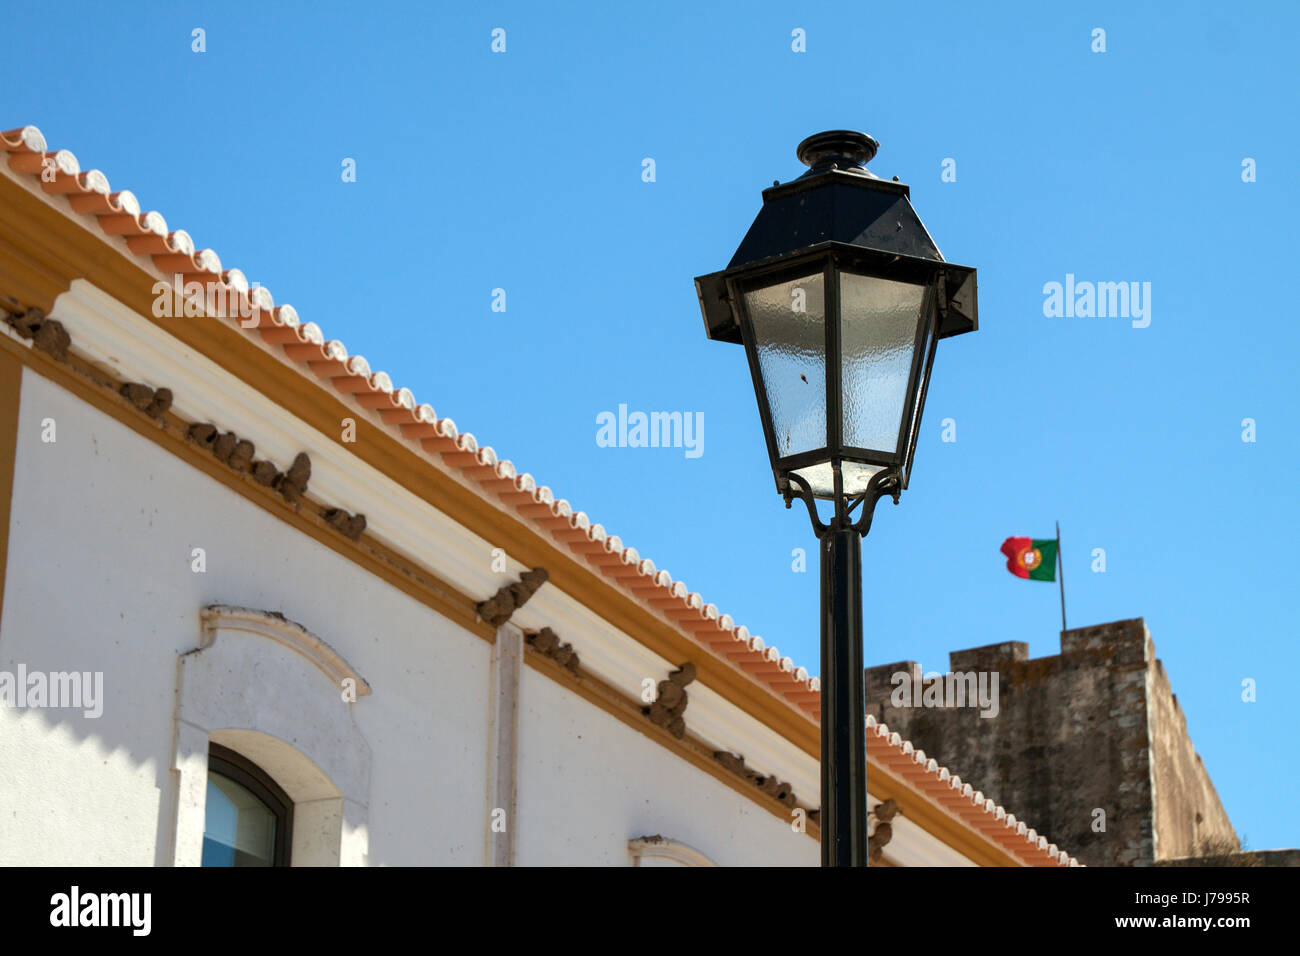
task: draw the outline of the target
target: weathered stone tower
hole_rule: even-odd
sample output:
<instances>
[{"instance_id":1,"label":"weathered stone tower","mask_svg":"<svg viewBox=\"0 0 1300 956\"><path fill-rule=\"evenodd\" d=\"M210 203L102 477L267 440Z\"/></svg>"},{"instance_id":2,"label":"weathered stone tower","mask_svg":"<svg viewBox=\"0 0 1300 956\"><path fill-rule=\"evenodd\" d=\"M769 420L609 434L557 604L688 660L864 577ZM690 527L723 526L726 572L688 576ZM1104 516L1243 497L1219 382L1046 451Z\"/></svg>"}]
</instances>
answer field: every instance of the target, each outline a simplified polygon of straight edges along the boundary
<instances>
[{"instance_id":1,"label":"weathered stone tower","mask_svg":"<svg viewBox=\"0 0 1300 956\"><path fill-rule=\"evenodd\" d=\"M1142 618L1061 632L1061 654L1030 661L1027 643L1009 642L950 653L951 673L985 672L998 674L998 714L982 719L978 706L954 706L951 693L943 706L892 706L891 696L904 675L917 686L933 687L932 681L922 681L919 664L911 661L869 668L866 672L867 711L1003 805L1014 807L1046 835L1087 865L1144 865L1216 851L1239 851L1239 841L1187 731L1185 720Z\"/></svg>"}]
</instances>

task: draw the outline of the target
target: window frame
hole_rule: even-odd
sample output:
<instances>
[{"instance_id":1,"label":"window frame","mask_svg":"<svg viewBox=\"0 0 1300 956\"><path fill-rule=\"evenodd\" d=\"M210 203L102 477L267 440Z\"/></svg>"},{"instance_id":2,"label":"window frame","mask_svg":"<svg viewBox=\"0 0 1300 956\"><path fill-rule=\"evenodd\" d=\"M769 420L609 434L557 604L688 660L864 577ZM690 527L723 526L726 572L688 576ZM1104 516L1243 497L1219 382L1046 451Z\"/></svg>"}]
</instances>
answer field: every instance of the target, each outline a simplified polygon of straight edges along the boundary
<instances>
[{"instance_id":1,"label":"window frame","mask_svg":"<svg viewBox=\"0 0 1300 956\"><path fill-rule=\"evenodd\" d=\"M208 771L225 777L244 787L269 808L276 818L276 831L272 867L289 867L291 863L293 820L293 802L285 791L260 767L236 751L213 742L209 742L208 753Z\"/></svg>"}]
</instances>

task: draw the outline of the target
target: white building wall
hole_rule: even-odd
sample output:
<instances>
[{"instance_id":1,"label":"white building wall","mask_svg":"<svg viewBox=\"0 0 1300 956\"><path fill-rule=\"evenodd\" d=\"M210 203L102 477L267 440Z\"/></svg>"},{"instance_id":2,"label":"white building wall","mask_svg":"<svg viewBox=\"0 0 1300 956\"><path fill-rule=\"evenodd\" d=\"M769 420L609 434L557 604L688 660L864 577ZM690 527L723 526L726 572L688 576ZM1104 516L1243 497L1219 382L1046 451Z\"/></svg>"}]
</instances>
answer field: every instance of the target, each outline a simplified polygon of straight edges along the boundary
<instances>
[{"instance_id":1,"label":"white building wall","mask_svg":"<svg viewBox=\"0 0 1300 956\"><path fill-rule=\"evenodd\" d=\"M691 846L717 864L735 866L817 866L821 849L816 841L722 783L527 666L522 673L520 707L519 821L516 836L517 862L521 865L578 865L619 866L630 865L629 840L656 835Z\"/></svg>"},{"instance_id":2,"label":"white building wall","mask_svg":"<svg viewBox=\"0 0 1300 956\"><path fill-rule=\"evenodd\" d=\"M367 864L481 865L490 810L487 783L490 646L39 375L24 369L0 651L2 671L103 671L105 703L97 720L73 711L0 708L0 864L151 865L171 862L173 846L178 656L200 645L199 609L219 603L281 612L330 644L374 689L350 707L371 752ZM518 864L628 865L627 840L656 833L689 844L721 864L817 864L818 845L745 797L529 667L524 667L520 695L517 852ZM302 686L273 683L291 710ZM44 419L55 420L56 442L40 441ZM194 548L205 550L206 573L191 570ZM267 650L267 667L283 652Z\"/></svg>"},{"instance_id":3,"label":"white building wall","mask_svg":"<svg viewBox=\"0 0 1300 956\"><path fill-rule=\"evenodd\" d=\"M0 863L154 865L167 845L178 655L199 646L199 609L214 602L278 611L325 639L367 679L375 692L350 706L373 754L368 861L374 865L483 863L480 820L486 801L486 706L490 646L39 375L24 370L3 621L0 625L0 669L103 671L106 702L98 720L65 710L0 710ZM206 574L190 570L194 547L206 550ZM55 419L57 441L41 442L41 421ZM301 688L279 686L290 699Z\"/></svg>"}]
</instances>

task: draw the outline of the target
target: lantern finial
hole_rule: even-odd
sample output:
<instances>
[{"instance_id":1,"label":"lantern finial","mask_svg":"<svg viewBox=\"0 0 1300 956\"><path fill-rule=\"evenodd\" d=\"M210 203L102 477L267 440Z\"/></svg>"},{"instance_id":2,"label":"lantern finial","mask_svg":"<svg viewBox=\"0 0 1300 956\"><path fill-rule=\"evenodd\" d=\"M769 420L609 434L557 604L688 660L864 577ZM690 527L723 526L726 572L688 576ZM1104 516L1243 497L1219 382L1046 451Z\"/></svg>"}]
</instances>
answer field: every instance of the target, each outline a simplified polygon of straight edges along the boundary
<instances>
[{"instance_id":1,"label":"lantern finial","mask_svg":"<svg viewBox=\"0 0 1300 956\"><path fill-rule=\"evenodd\" d=\"M832 169L839 169L849 172L871 174L863 168L875 155L880 145L874 138L864 133L848 130L832 130L815 134L803 140L797 147L797 158L814 172L821 172Z\"/></svg>"}]
</instances>

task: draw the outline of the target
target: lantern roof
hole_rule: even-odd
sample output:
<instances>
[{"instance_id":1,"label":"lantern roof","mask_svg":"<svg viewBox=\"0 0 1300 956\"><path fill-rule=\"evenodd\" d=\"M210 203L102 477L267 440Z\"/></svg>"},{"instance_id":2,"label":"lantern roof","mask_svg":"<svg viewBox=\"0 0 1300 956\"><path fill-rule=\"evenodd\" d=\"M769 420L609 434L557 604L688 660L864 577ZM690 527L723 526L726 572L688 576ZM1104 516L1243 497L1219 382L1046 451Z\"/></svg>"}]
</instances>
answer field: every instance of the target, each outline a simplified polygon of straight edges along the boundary
<instances>
[{"instance_id":1,"label":"lantern roof","mask_svg":"<svg viewBox=\"0 0 1300 956\"><path fill-rule=\"evenodd\" d=\"M696 278L696 285L709 339L740 343L740 329L728 300L727 279L756 267L772 265L797 256L835 250L853 253L882 275L937 263L945 284L940 304L940 338L977 329L976 270L947 262L910 203L910 189L903 183L879 178L864 167L877 152L878 142L862 132L835 129L808 137L797 147L797 155L810 169L796 179L764 189L760 211L725 270Z\"/></svg>"}]
</instances>

